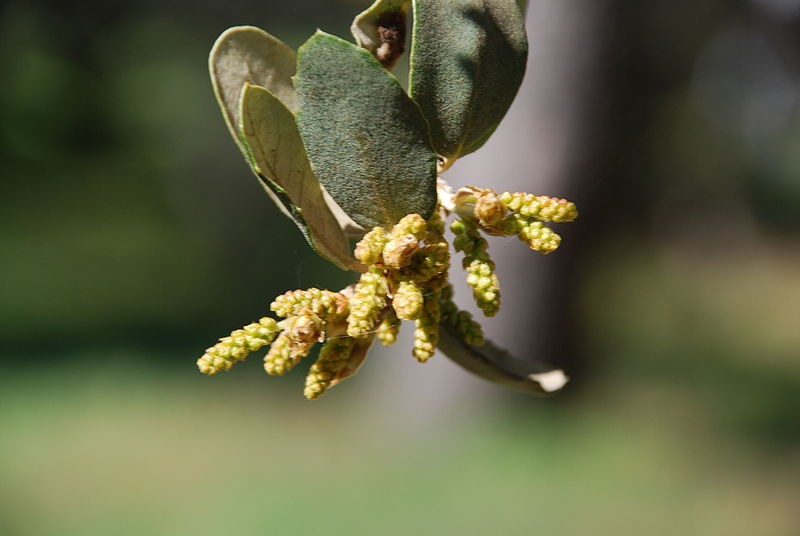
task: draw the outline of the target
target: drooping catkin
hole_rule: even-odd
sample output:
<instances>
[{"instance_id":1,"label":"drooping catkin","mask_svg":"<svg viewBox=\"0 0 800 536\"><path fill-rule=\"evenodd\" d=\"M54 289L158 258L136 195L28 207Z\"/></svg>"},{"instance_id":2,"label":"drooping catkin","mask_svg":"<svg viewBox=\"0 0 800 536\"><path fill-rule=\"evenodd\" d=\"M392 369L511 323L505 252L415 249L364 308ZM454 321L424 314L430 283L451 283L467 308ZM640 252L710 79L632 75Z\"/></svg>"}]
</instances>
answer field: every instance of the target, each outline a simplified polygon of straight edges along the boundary
<instances>
[{"instance_id":1,"label":"drooping catkin","mask_svg":"<svg viewBox=\"0 0 800 536\"><path fill-rule=\"evenodd\" d=\"M197 366L202 373L212 375L222 371L228 371L237 362L244 360L251 352L256 351L271 343L280 330L276 321L272 318L264 317L256 323L252 323L231 333L230 336L222 338L216 345L207 349L202 357L198 359Z\"/></svg>"}]
</instances>

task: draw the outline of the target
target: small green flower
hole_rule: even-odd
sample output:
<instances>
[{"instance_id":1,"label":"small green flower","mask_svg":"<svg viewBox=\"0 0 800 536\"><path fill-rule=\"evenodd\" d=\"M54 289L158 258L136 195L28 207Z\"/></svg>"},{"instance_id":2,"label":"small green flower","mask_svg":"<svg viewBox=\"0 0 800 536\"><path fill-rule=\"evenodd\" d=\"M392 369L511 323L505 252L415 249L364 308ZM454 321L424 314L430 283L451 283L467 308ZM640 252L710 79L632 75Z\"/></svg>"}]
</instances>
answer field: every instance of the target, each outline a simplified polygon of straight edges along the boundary
<instances>
[{"instance_id":1,"label":"small green flower","mask_svg":"<svg viewBox=\"0 0 800 536\"><path fill-rule=\"evenodd\" d=\"M389 240L386 244L383 251L383 262L386 267L396 270L402 269L410 263L414 254L419 248L419 242L423 240L428 234L428 223L418 214L409 214L401 219L392 229Z\"/></svg>"},{"instance_id":2,"label":"small green flower","mask_svg":"<svg viewBox=\"0 0 800 536\"><path fill-rule=\"evenodd\" d=\"M290 371L303 357L307 356L314 345L321 340L323 324L318 317L310 315L302 315L289 318L279 323L283 329L264 359L264 367L266 372L271 375L282 375Z\"/></svg>"},{"instance_id":3,"label":"small green flower","mask_svg":"<svg viewBox=\"0 0 800 536\"><path fill-rule=\"evenodd\" d=\"M350 300L350 311L347 320L347 333L350 337L363 338L373 332L380 321L382 312L387 306L387 296L389 292L389 285L384 271L377 267L373 266L366 273L362 274L357 284L353 295Z\"/></svg>"},{"instance_id":4,"label":"small green flower","mask_svg":"<svg viewBox=\"0 0 800 536\"><path fill-rule=\"evenodd\" d=\"M439 324L441 315L440 302L439 302L441 291L437 291L425 297L422 313L415 323L413 356L420 362L424 363L434 355L435 350L439 337Z\"/></svg>"},{"instance_id":5,"label":"small green flower","mask_svg":"<svg viewBox=\"0 0 800 536\"><path fill-rule=\"evenodd\" d=\"M487 251L488 243L479 233L477 226L469 220L457 219L451 225L451 229L456 236L453 248L464 253L463 266L467 274L467 282L473 291L473 296L478 306L486 316L492 317L499 311L500 303L500 289L499 280L495 272L495 266Z\"/></svg>"},{"instance_id":6,"label":"small green flower","mask_svg":"<svg viewBox=\"0 0 800 536\"><path fill-rule=\"evenodd\" d=\"M236 330L229 336L221 339L215 346L208 348L202 357L198 359L197 366L202 373L212 375L220 371L228 371L237 362L244 360L250 352L256 351L271 343L280 330L276 321L271 318L265 317L260 319L258 323L252 323L241 329Z\"/></svg>"},{"instance_id":7,"label":"small green flower","mask_svg":"<svg viewBox=\"0 0 800 536\"><path fill-rule=\"evenodd\" d=\"M315 315L324 321L329 321L346 314L348 306L348 300L343 294L336 292L314 288L304 290L294 290L277 297L271 304L271 310L281 317L286 318L310 313Z\"/></svg>"},{"instance_id":8,"label":"small green flower","mask_svg":"<svg viewBox=\"0 0 800 536\"><path fill-rule=\"evenodd\" d=\"M401 323L393 308L388 308L384 318L378 327L377 336L383 346L389 346L395 343L400 327Z\"/></svg>"},{"instance_id":9,"label":"small green flower","mask_svg":"<svg viewBox=\"0 0 800 536\"><path fill-rule=\"evenodd\" d=\"M485 343L481 325L476 322L468 311L459 310L457 306L452 300L453 292L452 286L448 284L442 290L440 299L441 313L441 322L454 328L456 332L465 342L474 346L479 346Z\"/></svg>"},{"instance_id":10,"label":"small green flower","mask_svg":"<svg viewBox=\"0 0 800 536\"><path fill-rule=\"evenodd\" d=\"M428 230L428 222L418 214L409 214L404 217L392 228L391 235L391 239L407 235L412 235L418 240L422 240L426 237Z\"/></svg>"},{"instance_id":11,"label":"small green flower","mask_svg":"<svg viewBox=\"0 0 800 536\"><path fill-rule=\"evenodd\" d=\"M400 271L400 278L424 284L448 272L450 261L449 247L444 235L444 222L438 209L427 223L427 231L425 235L424 244L413 256L410 263Z\"/></svg>"},{"instance_id":12,"label":"small green flower","mask_svg":"<svg viewBox=\"0 0 800 536\"><path fill-rule=\"evenodd\" d=\"M422 290L418 284L412 281L401 281L395 293L392 302L392 306L398 318L409 320L416 320L422 312L423 304L423 294Z\"/></svg>"},{"instance_id":13,"label":"small green flower","mask_svg":"<svg viewBox=\"0 0 800 536\"><path fill-rule=\"evenodd\" d=\"M382 227L375 227L370 231L357 243L354 253L354 257L367 266L371 266L381 262L384 248L390 238Z\"/></svg>"},{"instance_id":14,"label":"small green flower","mask_svg":"<svg viewBox=\"0 0 800 536\"><path fill-rule=\"evenodd\" d=\"M505 192L499 196L499 201L509 209L518 213L527 218L531 218L545 222L570 222L577 218L578 214L575 204L564 199L541 195L536 195L520 192L513 193L509 192Z\"/></svg>"},{"instance_id":15,"label":"small green flower","mask_svg":"<svg viewBox=\"0 0 800 536\"><path fill-rule=\"evenodd\" d=\"M527 243L530 248L543 254L547 254L553 252L559 247L561 239L559 235L554 232L540 221L529 221L523 216L516 214L514 216L517 220L519 238Z\"/></svg>"},{"instance_id":16,"label":"small green flower","mask_svg":"<svg viewBox=\"0 0 800 536\"><path fill-rule=\"evenodd\" d=\"M339 337L327 341L321 349L317 360L312 366L306 378L304 393L305 397L310 400L316 399L321 395L335 382L342 371L347 365L355 344L355 339L348 337Z\"/></svg>"}]
</instances>

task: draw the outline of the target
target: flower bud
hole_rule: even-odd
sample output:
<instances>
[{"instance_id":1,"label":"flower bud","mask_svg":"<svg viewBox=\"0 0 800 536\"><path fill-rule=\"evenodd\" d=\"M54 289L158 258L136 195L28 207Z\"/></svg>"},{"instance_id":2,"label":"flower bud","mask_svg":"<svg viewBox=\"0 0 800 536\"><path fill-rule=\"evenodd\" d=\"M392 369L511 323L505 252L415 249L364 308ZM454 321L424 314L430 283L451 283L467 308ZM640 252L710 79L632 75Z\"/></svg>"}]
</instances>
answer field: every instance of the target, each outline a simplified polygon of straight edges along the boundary
<instances>
[{"instance_id":1,"label":"flower bud","mask_svg":"<svg viewBox=\"0 0 800 536\"><path fill-rule=\"evenodd\" d=\"M372 266L380 262L383 249L389 238L382 227L375 227L370 231L357 243L354 253L355 258L367 266Z\"/></svg>"},{"instance_id":2,"label":"flower bud","mask_svg":"<svg viewBox=\"0 0 800 536\"><path fill-rule=\"evenodd\" d=\"M480 236L477 226L468 220L455 220L451 227L456 236L454 243L455 249L464 253L463 266L467 274L467 282L473 291L473 296L478 306L486 316L493 316L499 311L500 303L500 289L499 280L495 272L495 266L488 254L488 244L484 238Z\"/></svg>"},{"instance_id":3,"label":"flower bud","mask_svg":"<svg viewBox=\"0 0 800 536\"><path fill-rule=\"evenodd\" d=\"M549 222L569 222L577 218L578 214L575 204L565 199L519 192L513 193L505 192L499 197L499 201L509 209L514 211L527 218L532 218L540 221Z\"/></svg>"},{"instance_id":4,"label":"flower bud","mask_svg":"<svg viewBox=\"0 0 800 536\"><path fill-rule=\"evenodd\" d=\"M320 351L318 359L312 366L306 378L304 394L307 399L312 400L318 398L330 386L346 363L352 352L355 340L349 337L343 337L328 340Z\"/></svg>"},{"instance_id":5,"label":"flower bud","mask_svg":"<svg viewBox=\"0 0 800 536\"><path fill-rule=\"evenodd\" d=\"M440 291L427 296L424 301L423 310L419 318L415 321L414 346L412 353L417 360L424 363L434 355L439 336L439 324L441 317L441 313L439 300L440 296Z\"/></svg>"},{"instance_id":6,"label":"flower bud","mask_svg":"<svg viewBox=\"0 0 800 536\"><path fill-rule=\"evenodd\" d=\"M481 191L477 198L475 205L474 214L481 226L487 227L495 225L505 218L507 210L506 206L499 201L495 191L487 189Z\"/></svg>"},{"instance_id":7,"label":"flower bud","mask_svg":"<svg viewBox=\"0 0 800 536\"><path fill-rule=\"evenodd\" d=\"M413 235L418 240L425 238L428 223L419 214L413 213L405 216L392 228L391 235L392 239L409 234Z\"/></svg>"},{"instance_id":8,"label":"flower bud","mask_svg":"<svg viewBox=\"0 0 800 536\"><path fill-rule=\"evenodd\" d=\"M304 290L297 290L289 291L278 297L271 303L271 310L281 317L285 318L310 313L325 321L332 320L347 313L348 305L348 300L343 294L336 292L314 288Z\"/></svg>"},{"instance_id":9,"label":"flower bud","mask_svg":"<svg viewBox=\"0 0 800 536\"><path fill-rule=\"evenodd\" d=\"M382 311L387 305L387 295L389 291L388 282L384 273L380 268L372 267L366 273L362 274L355 288L354 293L350 300L350 310L347 320L348 325L347 333L350 337L363 338L370 334L376 327L379 322Z\"/></svg>"},{"instance_id":10,"label":"flower bud","mask_svg":"<svg viewBox=\"0 0 800 536\"><path fill-rule=\"evenodd\" d=\"M386 267L399 270L409 264L413 255L419 248L419 241L413 234L406 234L391 240L387 243L383 251L383 262Z\"/></svg>"},{"instance_id":11,"label":"flower bud","mask_svg":"<svg viewBox=\"0 0 800 536\"><path fill-rule=\"evenodd\" d=\"M291 370L303 357L307 356L314 345L322 339L322 323L318 318L308 315L302 315L285 320L279 323L284 330L275 341L264 359L264 367L266 372L271 375L281 375Z\"/></svg>"},{"instance_id":12,"label":"flower bud","mask_svg":"<svg viewBox=\"0 0 800 536\"><path fill-rule=\"evenodd\" d=\"M419 286L415 283L411 281L402 281L399 285L394 295L392 302L392 306L399 319L414 320L418 318L422 311L423 305L423 294Z\"/></svg>"},{"instance_id":13,"label":"flower bud","mask_svg":"<svg viewBox=\"0 0 800 536\"><path fill-rule=\"evenodd\" d=\"M395 343L400 327L401 323L394 310L390 308L378 328L377 335L383 346L389 346Z\"/></svg>"},{"instance_id":14,"label":"flower bud","mask_svg":"<svg viewBox=\"0 0 800 536\"><path fill-rule=\"evenodd\" d=\"M537 221L529 222L525 221L520 217L518 237L522 240L526 242L530 248L541 253L546 254L553 252L560 246L560 236L547 227L541 222Z\"/></svg>"}]
</instances>

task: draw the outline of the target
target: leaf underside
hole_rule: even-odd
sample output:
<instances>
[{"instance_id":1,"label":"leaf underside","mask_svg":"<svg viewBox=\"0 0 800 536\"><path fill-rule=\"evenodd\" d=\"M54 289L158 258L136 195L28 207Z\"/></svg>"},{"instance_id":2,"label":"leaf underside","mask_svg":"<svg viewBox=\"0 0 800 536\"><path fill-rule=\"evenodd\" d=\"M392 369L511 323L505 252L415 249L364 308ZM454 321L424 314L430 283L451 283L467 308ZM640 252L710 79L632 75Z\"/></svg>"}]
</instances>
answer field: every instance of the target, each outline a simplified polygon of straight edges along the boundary
<instances>
[{"instance_id":1,"label":"leaf underside","mask_svg":"<svg viewBox=\"0 0 800 536\"><path fill-rule=\"evenodd\" d=\"M239 129L240 119L240 99L244 85L248 83L266 88L273 94L291 111L296 110L296 93L291 79L295 72L296 58L294 51L278 39L258 28L250 26L239 26L228 29L220 35L212 48L209 58L209 67L213 87L223 113L227 125L232 135L245 153Z\"/></svg>"},{"instance_id":2,"label":"leaf underside","mask_svg":"<svg viewBox=\"0 0 800 536\"><path fill-rule=\"evenodd\" d=\"M241 132L250 150L259 175L267 178L274 183L273 187L283 191L294 206L300 207L300 214L311 236L311 241L319 253L344 269L355 269L356 261L350 256L350 247L345 234L324 200L321 187L313 174L292 113L278 98L266 89L259 86L246 84L241 97Z\"/></svg>"},{"instance_id":3,"label":"leaf underside","mask_svg":"<svg viewBox=\"0 0 800 536\"><path fill-rule=\"evenodd\" d=\"M346 216L339 217L334 229L331 213L341 215L341 210L332 203L324 202L325 194L319 194L321 187L309 170L307 158L298 137L292 113L296 108L296 95L292 81L296 66L296 53L280 40L258 28L250 26L232 27L222 33L213 46L209 58L209 67L213 88L227 125L235 141L261 183L265 191L282 212L295 222L311 247L341 268L352 269L357 265L349 254L349 246L342 230L347 224ZM262 116L257 122L250 121L249 132L267 145L249 147L241 127L243 121L241 102L247 84L264 87L276 102L267 104L267 99L259 98L254 99L276 110L281 108L286 112L272 111L273 117ZM281 151L287 150L288 157L279 157L268 143L273 143L277 134L293 130L295 135L293 141L284 141ZM279 164L276 159L292 163L292 168ZM257 153L261 159L257 162L254 157ZM270 123L278 120L277 126ZM318 202L322 195L323 203Z\"/></svg>"},{"instance_id":4,"label":"leaf underside","mask_svg":"<svg viewBox=\"0 0 800 536\"><path fill-rule=\"evenodd\" d=\"M411 51L410 95L420 106L430 126L432 142L436 152L448 161L453 161L480 148L494 131L511 105L524 76L528 47L523 18L516 0L414 0L414 24Z\"/></svg>"},{"instance_id":5,"label":"leaf underside","mask_svg":"<svg viewBox=\"0 0 800 536\"><path fill-rule=\"evenodd\" d=\"M291 109L296 108L296 98L291 78L295 71L296 57L294 51L278 39L258 28L250 26L238 26L230 28L221 34L214 44L209 56L209 68L213 89L227 126L234 140L242 153L253 167L250 153L239 132L240 115L240 98L244 84L248 82L267 88L277 95L282 96ZM266 192L285 215L295 219L292 213L296 208L286 204L289 200L283 196L279 196L269 185L262 182Z\"/></svg>"},{"instance_id":6,"label":"leaf underside","mask_svg":"<svg viewBox=\"0 0 800 536\"><path fill-rule=\"evenodd\" d=\"M430 145L426 122L418 107L406 94L398 82L368 51L332 35L318 32L299 49L297 74L294 79L299 105L296 120L315 175L338 204L352 219L367 229L377 226L391 226L409 213L417 213L428 219L436 205L436 157Z\"/></svg>"},{"instance_id":7,"label":"leaf underside","mask_svg":"<svg viewBox=\"0 0 800 536\"><path fill-rule=\"evenodd\" d=\"M469 345L449 326L441 324L438 347L447 357L465 369L487 380L529 393L543 395L551 394L561 389L569 381L562 371L539 361L524 361L513 357L507 352L488 341L480 347Z\"/></svg>"}]
</instances>

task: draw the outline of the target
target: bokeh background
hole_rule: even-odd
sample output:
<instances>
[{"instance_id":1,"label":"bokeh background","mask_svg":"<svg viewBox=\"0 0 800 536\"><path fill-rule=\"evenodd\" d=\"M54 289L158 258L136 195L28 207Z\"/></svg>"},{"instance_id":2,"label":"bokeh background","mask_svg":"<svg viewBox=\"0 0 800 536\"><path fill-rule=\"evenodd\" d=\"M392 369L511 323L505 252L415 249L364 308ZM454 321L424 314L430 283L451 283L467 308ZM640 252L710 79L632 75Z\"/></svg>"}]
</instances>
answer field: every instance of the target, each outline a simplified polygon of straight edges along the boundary
<instances>
[{"instance_id":1,"label":"bokeh background","mask_svg":"<svg viewBox=\"0 0 800 536\"><path fill-rule=\"evenodd\" d=\"M311 404L302 398L302 370L285 378L266 378L256 357L212 379L198 374L193 362L213 340L265 313L272 297L293 287L343 287L351 278L312 255L296 230L265 197L229 138L207 80L206 54L217 35L228 26L254 23L296 47L317 27L347 37L350 20L368 2L352 0L130 2L5 0L0 9L0 535L364 534L733 535L790 536L800 533L800 5L793 0L644 1L533 0L527 13L531 52L525 84L506 121L488 145L447 172L454 185L470 183L570 197L582 209L578 222L560 228L565 242L556 254L541 258L512 240L491 242L505 290L503 312L485 324L492 337L522 357L544 359L566 368L573 380L563 394L547 399L530 398L475 379L440 355L422 367L408 355L409 334L391 350L375 349L360 374Z\"/></svg>"}]
</instances>

